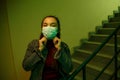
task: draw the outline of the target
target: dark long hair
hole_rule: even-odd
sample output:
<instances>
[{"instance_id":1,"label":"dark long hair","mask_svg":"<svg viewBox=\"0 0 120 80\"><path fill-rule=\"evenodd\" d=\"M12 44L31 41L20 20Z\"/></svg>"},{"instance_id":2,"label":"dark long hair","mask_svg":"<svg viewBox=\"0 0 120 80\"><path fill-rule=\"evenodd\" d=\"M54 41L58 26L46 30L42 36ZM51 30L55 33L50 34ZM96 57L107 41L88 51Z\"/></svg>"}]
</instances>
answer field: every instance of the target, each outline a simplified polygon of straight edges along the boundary
<instances>
[{"instance_id":1,"label":"dark long hair","mask_svg":"<svg viewBox=\"0 0 120 80\"><path fill-rule=\"evenodd\" d=\"M58 30L57 37L60 38L60 22L58 18L58 17L50 15L45 17L44 17L41 23L41 29L42 31L42 26L45 19L49 17L51 17L55 19L56 19L58 26ZM40 39L44 36L42 32L41 31L40 38Z\"/></svg>"}]
</instances>

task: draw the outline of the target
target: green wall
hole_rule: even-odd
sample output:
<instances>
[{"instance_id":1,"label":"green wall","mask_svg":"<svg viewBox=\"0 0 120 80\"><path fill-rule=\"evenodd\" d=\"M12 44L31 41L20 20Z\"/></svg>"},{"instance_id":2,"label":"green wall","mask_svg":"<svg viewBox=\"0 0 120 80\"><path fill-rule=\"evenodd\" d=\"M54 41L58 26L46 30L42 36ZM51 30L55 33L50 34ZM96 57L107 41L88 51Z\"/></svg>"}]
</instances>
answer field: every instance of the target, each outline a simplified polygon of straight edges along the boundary
<instances>
[{"instance_id":1,"label":"green wall","mask_svg":"<svg viewBox=\"0 0 120 80\"><path fill-rule=\"evenodd\" d=\"M8 21L7 10L6 5L6 1L4 0L0 0L0 80L16 80L17 75L16 77L16 75L14 61L13 55L11 42L10 33Z\"/></svg>"},{"instance_id":2,"label":"green wall","mask_svg":"<svg viewBox=\"0 0 120 80\"><path fill-rule=\"evenodd\" d=\"M80 39L85 38L87 38L88 34L88 32L93 31L95 31L95 27L99 25L101 25L102 20L107 20L108 15L112 15L113 14L113 10L117 10L120 0L33 0L7 0L8 18L9 22L10 34L12 43L12 47L13 51L14 59L16 70L18 80L27 80L29 76L29 71L28 73L23 70L22 67L22 61L25 54L25 52L27 45L30 41L34 39L39 38L40 30L40 26L42 18L47 15L54 15L58 16L61 22L61 35L62 41L65 41L69 46L72 53L72 47L77 46L80 44Z\"/></svg>"}]
</instances>

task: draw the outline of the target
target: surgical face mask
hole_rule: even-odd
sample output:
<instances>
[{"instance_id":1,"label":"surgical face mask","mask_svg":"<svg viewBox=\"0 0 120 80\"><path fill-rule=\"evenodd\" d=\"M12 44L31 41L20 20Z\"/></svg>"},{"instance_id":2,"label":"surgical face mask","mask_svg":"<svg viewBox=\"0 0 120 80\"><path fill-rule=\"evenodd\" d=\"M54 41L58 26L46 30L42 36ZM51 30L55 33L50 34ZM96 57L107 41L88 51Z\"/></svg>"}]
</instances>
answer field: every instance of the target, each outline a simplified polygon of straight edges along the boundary
<instances>
[{"instance_id":1,"label":"surgical face mask","mask_svg":"<svg viewBox=\"0 0 120 80\"><path fill-rule=\"evenodd\" d=\"M58 32L58 27L54 27L48 26L47 27L43 27L42 30L43 35L48 39L52 39L55 38Z\"/></svg>"}]
</instances>

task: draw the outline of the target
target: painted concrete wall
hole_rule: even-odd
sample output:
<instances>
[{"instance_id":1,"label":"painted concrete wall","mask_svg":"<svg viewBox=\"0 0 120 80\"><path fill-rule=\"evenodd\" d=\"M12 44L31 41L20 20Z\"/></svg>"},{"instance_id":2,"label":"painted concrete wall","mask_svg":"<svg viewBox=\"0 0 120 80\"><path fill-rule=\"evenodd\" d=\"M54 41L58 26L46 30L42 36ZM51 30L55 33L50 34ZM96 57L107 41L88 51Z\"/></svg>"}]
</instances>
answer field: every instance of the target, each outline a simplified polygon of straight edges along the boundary
<instances>
[{"instance_id":1,"label":"painted concrete wall","mask_svg":"<svg viewBox=\"0 0 120 80\"><path fill-rule=\"evenodd\" d=\"M13 55L11 41L10 33L8 21L7 11L6 2L5 0L0 0L0 80L17 80L16 77L17 77L16 74L15 69L16 71L15 66Z\"/></svg>"}]
</instances>

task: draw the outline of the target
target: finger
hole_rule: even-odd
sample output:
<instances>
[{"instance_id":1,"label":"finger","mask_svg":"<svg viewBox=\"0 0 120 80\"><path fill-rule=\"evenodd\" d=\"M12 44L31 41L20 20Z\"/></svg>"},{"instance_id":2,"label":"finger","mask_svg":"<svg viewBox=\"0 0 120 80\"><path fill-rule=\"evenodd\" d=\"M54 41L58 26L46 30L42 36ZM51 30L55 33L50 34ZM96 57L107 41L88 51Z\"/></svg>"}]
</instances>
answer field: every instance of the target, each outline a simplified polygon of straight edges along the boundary
<instances>
[{"instance_id":1,"label":"finger","mask_svg":"<svg viewBox=\"0 0 120 80\"><path fill-rule=\"evenodd\" d=\"M58 44L60 47L61 43L61 40L59 39Z\"/></svg>"},{"instance_id":2,"label":"finger","mask_svg":"<svg viewBox=\"0 0 120 80\"><path fill-rule=\"evenodd\" d=\"M43 41L42 44L45 45L46 45L46 41Z\"/></svg>"},{"instance_id":3,"label":"finger","mask_svg":"<svg viewBox=\"0 0 120 80\"><path fill-rule=\"evenodd\" d=\"M44 37L40 40L43 42L41 43L45 45L47 43L47 39Z\"/></svg>"},{"instance_id":4,"label":"finger","mask_svg":"<svg viewBox=\"0 0 120 80\"><path fill-rule=\"evenodd\" d=\"M54 42L55 45L59 43L59 39L57 37L56 39L55 37Z\"/></svg>"},{"instance_id":5,"label":"finger","mask_svg":"<svg viewBox=\"0 0 120 80\"><path fill-rule=\"evenodd\" d=\"M61 41L60 38L57 42L57 45L60 46L61 45Z\"/></svg>"},{"instance_id":6,"label":"finger","mask_svg":"<svg viewBox=\"0 0 120 80\"><path fill-rule=\"evenodd\" d=\"M58 44L59 40L55 40L55 43L53 44Z\"/></svg>"}]
</instances>

